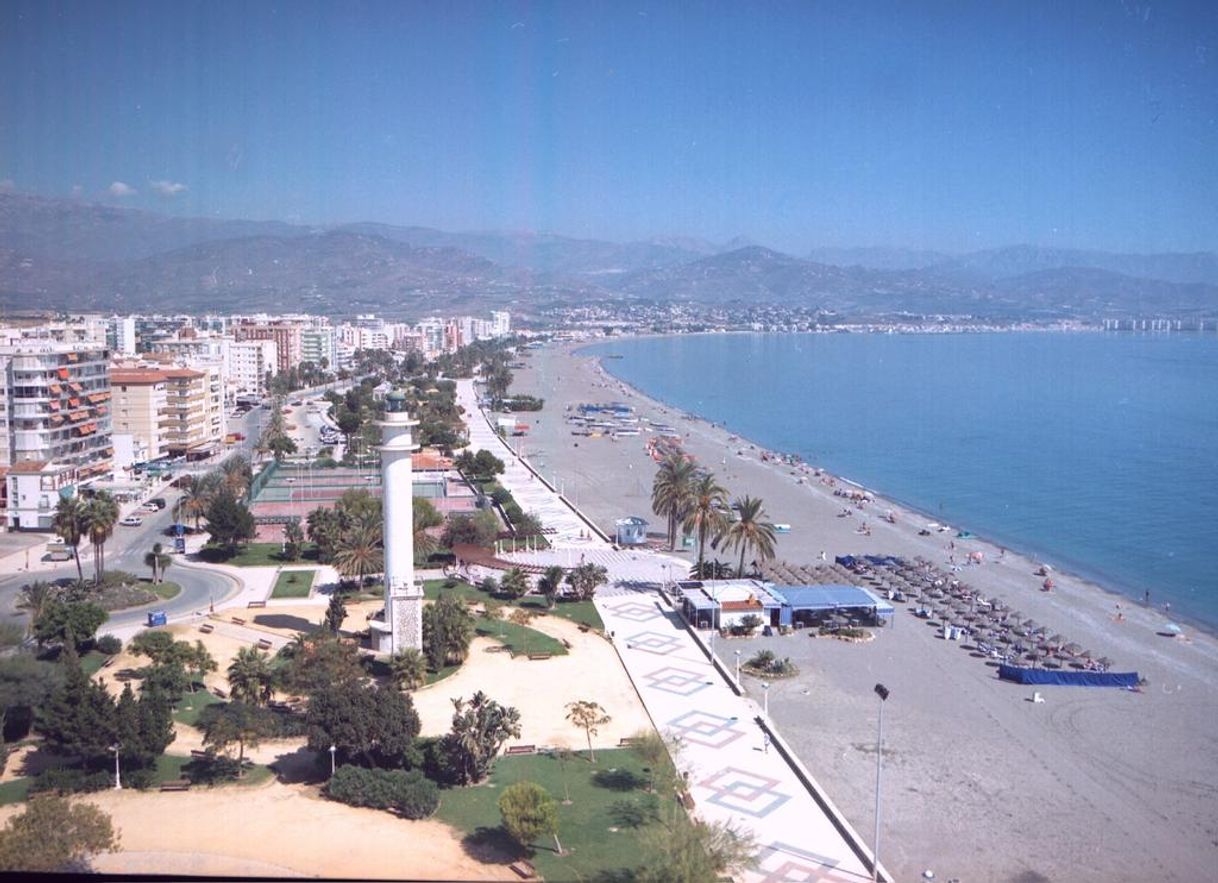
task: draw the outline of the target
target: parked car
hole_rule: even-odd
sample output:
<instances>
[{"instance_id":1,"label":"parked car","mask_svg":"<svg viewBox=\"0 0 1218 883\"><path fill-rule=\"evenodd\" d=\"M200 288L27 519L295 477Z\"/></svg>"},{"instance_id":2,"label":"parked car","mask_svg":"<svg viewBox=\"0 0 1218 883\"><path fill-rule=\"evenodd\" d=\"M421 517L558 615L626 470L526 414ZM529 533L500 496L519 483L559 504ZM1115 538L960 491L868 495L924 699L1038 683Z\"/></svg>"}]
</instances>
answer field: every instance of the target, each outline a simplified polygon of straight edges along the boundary
<instances>
[{"instance_id":1,"label":"parked car","mask_svg":"<svg viewBox=\"0 0 1218 883\"><path fill-rule=\"evenodd\" d=\"M148 502L149 505L153 505L159 510L163 509L167 506L167 502L165 498L158 497L156 498L151 498Z\"/></svg>"},{"instance_id":2,"label":"parked car","mask_svg":"<svg viewBox=\"0 0 1218 883\"><path fill-rule=\"evenodd\" d=\"M131 526L133 527L142 525L142 518L132 515L122 518L119 523L121 526Z\"/></svg>"}]
</instances>

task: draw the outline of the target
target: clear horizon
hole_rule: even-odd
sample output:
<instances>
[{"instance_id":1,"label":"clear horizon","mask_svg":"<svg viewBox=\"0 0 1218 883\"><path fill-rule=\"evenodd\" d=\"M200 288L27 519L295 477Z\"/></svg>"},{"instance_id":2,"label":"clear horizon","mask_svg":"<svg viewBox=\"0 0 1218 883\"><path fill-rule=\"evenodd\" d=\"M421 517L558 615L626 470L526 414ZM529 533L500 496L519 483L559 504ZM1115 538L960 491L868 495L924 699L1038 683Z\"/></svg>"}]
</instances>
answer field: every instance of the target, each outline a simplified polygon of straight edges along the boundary
<instances>
[{"instance_id":1,"label":"clear horizon","mask_svg":"<svg viewBox=\"0 0 1218 883\"><path fill-rule=\"evenodd\" d=\"M738 236L798 256L816 247L892 247L957 253L1019 244L1136 253L1218 250L1218 12L1208 4L1003 4L982 8L932 2L914 10L895 3L831 9L797 4L688 4L624 9L611 4L331 4L255 5L12 3L0 9L0 184L17 192L84 199L178 215L277 220L322 226L367 221L459 231L533 231L616 241L688 236L721 244Z\"/></svg>"}]
</instances>

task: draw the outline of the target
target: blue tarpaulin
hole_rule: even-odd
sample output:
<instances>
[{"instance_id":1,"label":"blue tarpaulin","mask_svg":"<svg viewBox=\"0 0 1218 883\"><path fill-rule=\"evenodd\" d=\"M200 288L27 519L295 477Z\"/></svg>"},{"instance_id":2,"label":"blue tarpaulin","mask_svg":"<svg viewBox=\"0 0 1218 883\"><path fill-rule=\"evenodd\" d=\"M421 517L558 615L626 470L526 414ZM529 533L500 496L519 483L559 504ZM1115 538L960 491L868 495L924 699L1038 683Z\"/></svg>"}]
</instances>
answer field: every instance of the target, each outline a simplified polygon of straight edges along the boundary
<instances>
[{"instance_id":1,"label":"blue tarpaulin","mask_svg":"<svg viewBox=\"0 0 1218 883\"><path fill-rule=\"evenodd\" d=\"M1009 665L1001 665L998 670L1000 678L1027 685L1052 685L1114 687L1136 687L1140 678L1136 672L1118 673L1114 672L1049 670L1018 667Z\"/></svg>"}]
</instances>

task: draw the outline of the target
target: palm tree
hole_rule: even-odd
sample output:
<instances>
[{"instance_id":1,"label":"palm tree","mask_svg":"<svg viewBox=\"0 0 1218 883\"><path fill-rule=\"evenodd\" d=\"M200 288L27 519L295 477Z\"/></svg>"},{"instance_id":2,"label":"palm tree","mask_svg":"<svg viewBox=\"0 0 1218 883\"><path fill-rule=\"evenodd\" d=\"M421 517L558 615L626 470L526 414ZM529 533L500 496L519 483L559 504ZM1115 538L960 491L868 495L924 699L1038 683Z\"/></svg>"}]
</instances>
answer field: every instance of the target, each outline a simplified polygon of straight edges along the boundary
<instances>
[{"instance_id":1,"label":"palm tree","mask_svg":"<svg viewBox=\"0 0 1218 883\"><path fill-rule=\"evenodd\" d=\"M155 585L163 582L164 571L173 563L172 556L164 552L162 544L158 542L154 544L151 550L144 557L144 564L151 568L153 581Z\"/></svg>"},{"instance_id":2,"label":"palm tree","mask_svg":"<svg viewBox=\"0 0 1218 883\"><path fill-rule=\"evenodd\" d=\"M334 555L334 566L344 578L356 580L361 587L366 576L382 572L384 568L384 552L380 530L364 524L358 524L343 534L339 541L339 545Z\"/></svg>"},{"instance_id":3,"label":"palm tree","mask_svg":"<svg viewBox=\"0 0 1218 883\"><path fill-rule=\"evenodd\" d=\"M561 566L554 565L546 568L538 580L537 585L538 589L546 599L548 607L553 607L564 580L566 574Z\"/></svg>"},{"instance_id":4,"label":"palm tree","mask_svg":"<svg viewBox=\"0 0 1218 883\"><path fill-rule=\"evenodd\" d=\"M691 498L691 491L696 475L696 468L693 462L680 453L672 453L665 457L660 464L653 482L652 499L653 512L667 519L669 541L671 550L675 550L677 527L686 517Z\"/></svg>"},{"instance_id":5,"label":"palm tree","mask_svg":"<svg viewBox=\"0 0 1218 883\"><path fill-rule=\"evenodd\" d=\"M57 503L53 523L54 532L73 550L73 556L78 572L78 580L83 583L83 571L80 559L79 545L86 531L85 524L84 501L78 496L60 497Z\"/></svg>"},{"instance_id":6,"label":"palm tree","mask_svg":"<svg viewBox=\"0 0 1218 883\"><path fill-rule=\"evenodd\" d=\"M233 701L256 705L265 705L274 693L274 675L268 655L252 647L245 647L240 649L226 671Z\"/></svg>"},{"instance_id":7,"label":"palm tree","mask_svg":"<svg viewBox=\"0 0 1218 883\"><path fill-rule=\"evenodd\" d=\"M501 592L515 599L522 598L529 590L528 580L524 572L518 567L513 567L504 573L499 586Z\"/></svg>"},{"instance_id":8,"label":"palm tree","mask_svg":"<svg viewBox=\"0 0 1218 883\"><path fill-rule=\"evenodd\" d=\"M414 690L421 686L425 683L427 671L427 662L421 650L414 648L405 648L390 659L389 665L392 678L399 687L408 690Z\"/></svg>"},{"instance_id":9,"label":"palm tree","mask_svg":"<svg viewBox=\"0 0 1218 883\"><path fill-rule=\"evenodd\" d=\"M99 491L85 504L84 511L83 526L94 548L95 580L100 585L104 571L104 545L112 534L120 513L117 503L109 492Z\"/></svg>"},{"instance_id":10,"label":"palm tree","mask_svg":"<svg viewBox=\"0 0 1218 883\"><path fill-rule=\"evenodd\" d=\"M193 517L195 528L199 528L200 519L206 510L211 498L211 489L205 481L198 477L194 477L182 484L182 495L177 502L178 516L177 520L181 522L183 515Z\"/></svg>"},{"instance_id":11,"label":"palm tree","mask_svg":"<svg viewBox=\"0 0 1218 883\"><path fill-rule=\"evenodd\" d=\"M24 585L20 590L17 602L18 609L26 610L29 614L29 621L27 625L27 633L31 633L36 622L42 615L51 601L55 599L59 593L58 588L52 584L41 580L37 580L32 583Z\"/></svg>"},{"instance_id":12,"label":"palm tree","mask_svg":"<svg viewBox=\"0 0 1218 883\"><path fill-rule=\"evenodd\" d=\"M248 461L239 454L234 454L223 461L220 468L223 484L238 498L242 497L248 488L252 477L252 472Z\"/></svg>"},{"instance_id":13,"label":"palm tree","mask_svg":"<svg viewBox=\"0 0 1218 883\"><path fill-rule=\"evenodd\" d=\"M692 484L690 504L684 519L683 528L686 532L695 531L698 538L698 552L697 565L701 568L708 539L717 539L726 529L729 522L724 510L727 505L727 492L716 480L712 473L707 472L700 475Z\"/></svg>"},{"instance_id":14,"label":"palm tree","mask_svg":"<svg viewBox=\"0 0 1218 883\"><path fill-rule=\"evenodd\" d=\"M754 550L762 561L772 559L775 554L775 538L774 525L768 519L761 499L747 495L737 500L734 506L738 512L738 519L729 525L723 536L725 548L738 547L740 554L737 576L742 578L744 561L748 550Z\"/></svg>"}]
</instances>

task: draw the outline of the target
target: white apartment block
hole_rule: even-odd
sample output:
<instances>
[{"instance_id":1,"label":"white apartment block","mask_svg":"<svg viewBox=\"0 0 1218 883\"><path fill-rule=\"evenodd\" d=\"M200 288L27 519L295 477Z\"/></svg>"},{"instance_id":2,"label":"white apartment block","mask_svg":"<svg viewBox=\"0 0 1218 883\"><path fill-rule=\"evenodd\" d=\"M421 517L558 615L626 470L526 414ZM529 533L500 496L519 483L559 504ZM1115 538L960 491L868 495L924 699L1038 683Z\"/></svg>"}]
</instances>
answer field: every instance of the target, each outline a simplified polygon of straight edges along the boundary
<instances>
[{"instance_id":1,"label":"white apartment block","mask_svg":"<svg viewBox=\"0 0 1218 883\"><path fill-rule=\"evenodd\" d=\"M333 369L337 362L336 339L336 330L332 327L319 325L302 329L301 334L301 351L302 361L309 362L319 366L324 364Z\"/></svg>"},{"instance_id":2,"label":"white apartment block","mask_svg":"<svg viewBox=\"0 0 1218 883\"><path fill-rule=\"evenodd\" d=\"M233 341L229 347L229 368L228 385L233 395L253 395L264 397L268 394L267 377L276 373L278 361L277 343L272 339L258 340Z\"/></svg>"}]
</instances>

